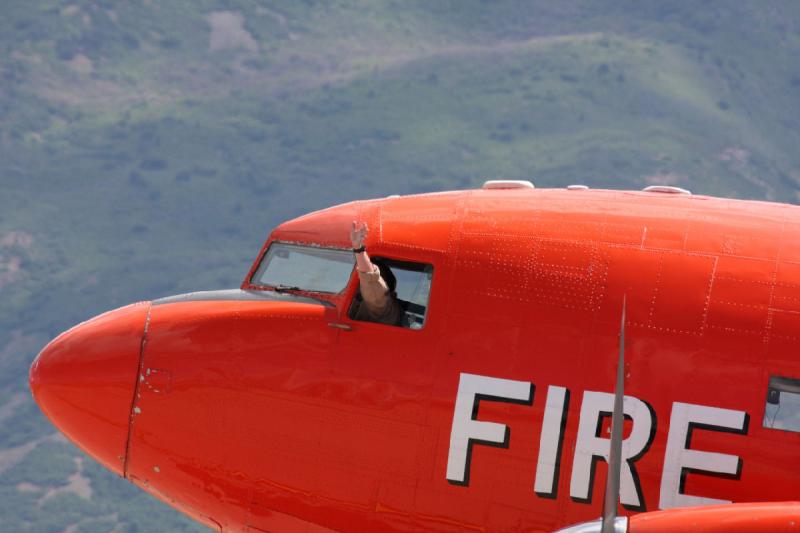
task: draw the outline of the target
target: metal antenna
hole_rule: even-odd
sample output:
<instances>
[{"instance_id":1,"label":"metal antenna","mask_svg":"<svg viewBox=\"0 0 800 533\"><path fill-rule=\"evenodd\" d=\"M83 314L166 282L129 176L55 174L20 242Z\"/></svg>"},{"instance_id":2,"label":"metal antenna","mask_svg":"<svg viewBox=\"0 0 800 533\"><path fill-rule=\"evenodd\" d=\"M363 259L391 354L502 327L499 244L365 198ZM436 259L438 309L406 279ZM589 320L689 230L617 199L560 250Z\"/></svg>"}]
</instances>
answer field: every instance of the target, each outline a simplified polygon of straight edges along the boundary
<instances>
[{"instance_id":1,"label":"metal antenna","mask_svg":"<svg viewBox=\"0 0 800 533\"><path fill-rule=\"evenodd\" d=\"M623 409L624 387L624 337L626 314L626 296L623 295L622 315L619 342L619 350L611 427L611 434L607 481L604 499L604 506L601 533L614 533L620 487L621 457L622 440L624 416Z\"/></svg>"}]
</instances>

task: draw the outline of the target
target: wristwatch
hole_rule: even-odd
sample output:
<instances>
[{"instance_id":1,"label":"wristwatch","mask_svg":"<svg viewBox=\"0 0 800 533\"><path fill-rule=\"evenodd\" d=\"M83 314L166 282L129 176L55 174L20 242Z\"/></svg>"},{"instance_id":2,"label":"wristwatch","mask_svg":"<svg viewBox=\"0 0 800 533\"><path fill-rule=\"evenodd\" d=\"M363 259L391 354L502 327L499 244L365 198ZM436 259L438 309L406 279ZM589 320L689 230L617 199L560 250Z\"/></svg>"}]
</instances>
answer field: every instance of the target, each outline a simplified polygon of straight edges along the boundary
<instances>
[{"instance_id":1,"label":"wristwatch","mask_svg":"<svg viewBox=\"0 0 800 533\"><path fill-rule=\"evenodd\" d=\"M354 248L351 250L355 253L361 253L366 251L366 248L363 244L362 246L358 248Z\"/></svg>"}]
</instances>

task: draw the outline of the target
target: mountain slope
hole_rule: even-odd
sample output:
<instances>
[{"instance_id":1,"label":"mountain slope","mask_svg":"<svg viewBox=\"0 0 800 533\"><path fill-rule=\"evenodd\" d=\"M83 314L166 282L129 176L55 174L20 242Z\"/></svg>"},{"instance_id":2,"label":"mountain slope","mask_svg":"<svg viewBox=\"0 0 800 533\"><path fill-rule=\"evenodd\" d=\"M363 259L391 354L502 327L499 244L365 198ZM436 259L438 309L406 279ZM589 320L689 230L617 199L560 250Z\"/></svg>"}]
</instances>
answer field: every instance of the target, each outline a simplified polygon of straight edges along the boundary
<instances>
[{"instance_id":1,"label":"mountain slope","mask_svg":"<svg viewBox=\"0 0 800 533\"><path fill-rule=\"evenodd\" d=\"M27 368L37 351L61 330L102 311L130 302L184 291L237 286L270 228L280 221L314 209L357 198L478 186L484 178L531 179L540 187L574 183L617 188L667 183L707 194L797 202L800 177L800 4L793 2L514 2L303 2L264 4L249 1L129 2L40 0L10 2L0 20L0 421L0 487L5 507L0 514L12 530L155 531L195 527L106 473L54 434L26 393Z\"/></svg>"}]
</instances>

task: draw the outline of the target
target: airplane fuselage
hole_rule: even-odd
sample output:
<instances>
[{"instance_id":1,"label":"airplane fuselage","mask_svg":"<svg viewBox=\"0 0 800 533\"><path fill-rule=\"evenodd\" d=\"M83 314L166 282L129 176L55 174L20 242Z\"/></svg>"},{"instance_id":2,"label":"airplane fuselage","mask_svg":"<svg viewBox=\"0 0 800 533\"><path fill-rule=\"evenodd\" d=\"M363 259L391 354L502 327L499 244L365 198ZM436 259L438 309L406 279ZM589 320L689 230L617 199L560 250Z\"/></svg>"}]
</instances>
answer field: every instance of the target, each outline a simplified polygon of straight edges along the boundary
<instances>
[{"instance_id":1,"label":"airplane fuselage","mask_svg":"<svg viewBox=\"0 0 800 533\"><path fill-rule=\"evenodd\" d=\"M800 414L791 412L795 381L800 379L800 360L795 354L800 331L800 207L673 194L616 191L523 189L467 191L353 202L301 217L275 228L239 290L197 293L136 304L89 321L62 335L44 350L31 370L32 387L42 408L61 430L106 466L198 520L224 531L320 530L546 530L598 517L602 504L622 299L627 300L623 463L621 493L624 514L714 503L795 499L800 492ZM422 327L397 327L354 320L348 314L359 280L352 270L339 293L271 289L252 282L272 243L347 251L350 220L370 224L369 254L430 269Z\"/></svg>"}]
</instances>

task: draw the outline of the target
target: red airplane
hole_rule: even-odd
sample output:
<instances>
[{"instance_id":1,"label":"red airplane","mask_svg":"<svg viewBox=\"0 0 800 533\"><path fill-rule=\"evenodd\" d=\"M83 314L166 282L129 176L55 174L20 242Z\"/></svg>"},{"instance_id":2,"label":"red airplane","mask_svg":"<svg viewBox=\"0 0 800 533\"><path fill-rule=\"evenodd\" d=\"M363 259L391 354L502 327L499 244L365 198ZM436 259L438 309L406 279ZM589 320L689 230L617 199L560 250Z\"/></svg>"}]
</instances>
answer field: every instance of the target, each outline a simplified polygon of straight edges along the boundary
<instances>
[{"instance_id":1,"label":"red airplane","mask_svg":"<svg viewBox=\"0 0 800 533\"><path fill-rule=\"evenodd\" d=\"M585 524L601 514L609 453L622 302L626 298L623 433L619 471L620 513L614 531L788 531L800 527L800 444L800 206L697 196L670 186L642 190L536 189L528 182L487 182L482 189L354 202L311 213L278 226L268 238L239 289L193 293L129 305L84 322L57 337L38 356L30 370L31 391L42 410L65 435L104 466L191 517L218 531L546 531L578 524L574 531L600 531L599 522ZM351 319L359 288L348 231L353 220L365 221L370 229L366 245L372 258L382 258L397 277L397 296L405 315L402 327Z\"/></svg>"}]
</instances>

